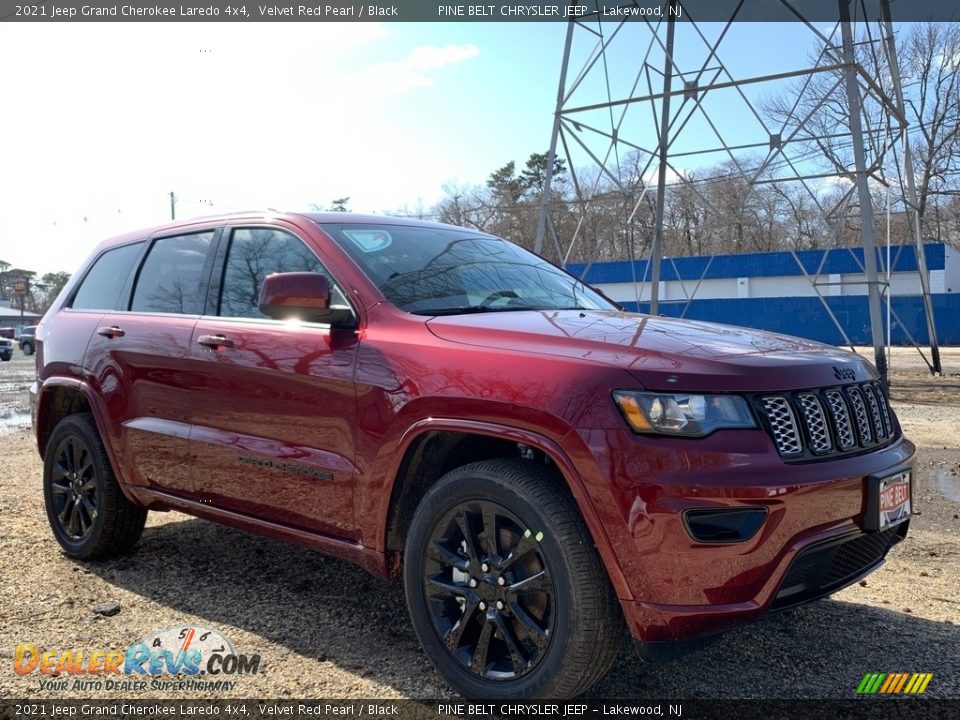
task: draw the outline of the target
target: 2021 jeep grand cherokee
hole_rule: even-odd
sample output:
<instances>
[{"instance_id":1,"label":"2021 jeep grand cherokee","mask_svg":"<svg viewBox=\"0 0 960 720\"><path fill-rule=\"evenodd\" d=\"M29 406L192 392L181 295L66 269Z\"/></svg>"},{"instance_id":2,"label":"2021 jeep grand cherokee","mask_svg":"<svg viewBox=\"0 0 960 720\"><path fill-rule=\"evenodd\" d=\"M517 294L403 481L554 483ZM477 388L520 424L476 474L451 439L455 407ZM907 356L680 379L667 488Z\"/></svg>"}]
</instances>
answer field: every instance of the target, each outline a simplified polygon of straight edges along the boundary
<instances>
[{"instance_id":1,"label":"2021 jeep grand cherokee","mask_svg":"<svg viewBox=\"0 0 960 720\"><path fill-rule=\"evenodd\" d=\"M175 509L347 558L380 576L402 575L414 628L437 669L463 694L487 698L561 697L580 693L608 672L625 627L648 653L844 588L876 567L908 528L913 445L904 438L873 367L854 354L803 340L731 327L625 313L568 274L512 244L472 230L396 219L332 214L246 214L178 223L109 240L96 249L40 324L33 414L49 522L59 543L73 557L92 558L129 550L140 535L148 509Z\"/></svg>"}]
</instances>

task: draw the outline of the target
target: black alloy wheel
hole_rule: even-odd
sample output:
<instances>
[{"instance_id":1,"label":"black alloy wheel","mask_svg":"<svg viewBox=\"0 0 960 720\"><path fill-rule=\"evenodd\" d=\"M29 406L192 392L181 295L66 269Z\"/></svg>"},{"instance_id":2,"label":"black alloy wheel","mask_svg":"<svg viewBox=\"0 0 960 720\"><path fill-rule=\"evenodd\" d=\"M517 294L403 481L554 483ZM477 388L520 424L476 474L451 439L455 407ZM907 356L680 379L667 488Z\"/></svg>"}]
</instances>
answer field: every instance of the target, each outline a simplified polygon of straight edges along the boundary
<instances>
[{"instance_id":1,"label":"black alloy wheel","mask_svg":"<svg viewBox=\"0 0 960 720\"><path fill-rule=\"evenodd\" d=\"M451 655L472 674L490 680L511 680L524 676L538 664L548 649L554 630L556 596L548 563L533 534L507 509L488 499L459 504L438 523L431 538L424 567L423 579L431 622Z\"/></svg>"},{"instance_id":2,"label":"black alloy wheel","mask_svg":"<svg viewBox=\"0 0 960 720\"><path fill-rule=\"evenodd\" d=\"M141 534L147 517L147 510L133 502L123 494L92 416L88 414L75 414L64 418L55 426L45 448L43 483L45 504L49 523L56 539L67 555L81 559L103 558L128 552L135 545Z\"/></svg>"},{"instance_id":3,"label":"black alloy wheel","mask_svg":"<svg viewBox=\"0 0 960 720\"><path fill-rule=\"evenodd\" d=\"M453 687L467 697L493 701L573 697L588 689L605 674L615 659L624 633L623 615L591 537L564 480L554 468L538 462L511 458L470 463L447 473L428 489L413 514L406 540L403 567L406 597L414 629L429 659Z\"/></svg>"},{"instance_id":4,"label":"black alloy wheel","mask_svg":"<svg viewBox=\"0 0 960 720\"><path fill-rule=\"evenodd\" d=\"M98 488L99 480L94 469L93 455L82 439L75 435L68 435L61 440L53 452L52 467L50 481L53 510L61 531L70 541L81 542L91 533L98 515Z\"/></svg>"}]
</instances>

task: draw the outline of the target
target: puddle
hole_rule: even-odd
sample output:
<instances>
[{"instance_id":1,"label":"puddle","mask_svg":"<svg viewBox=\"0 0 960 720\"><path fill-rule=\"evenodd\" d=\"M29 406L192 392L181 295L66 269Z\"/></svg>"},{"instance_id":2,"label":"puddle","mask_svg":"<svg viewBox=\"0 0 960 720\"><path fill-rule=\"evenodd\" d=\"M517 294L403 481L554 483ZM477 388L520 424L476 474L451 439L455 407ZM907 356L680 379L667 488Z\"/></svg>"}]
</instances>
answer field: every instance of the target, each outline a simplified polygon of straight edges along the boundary
<instances>
[{"instance_id":1,"label":"puddle","mask_svg":"<svg viewBox=\"0 0 960 720\"><path fill-rule=\"evenodd\" d=\"M960 503L960 479L949 471L945 469L935 470L932 476L918 482L919 485L927 489L933 490L953 501Z\"/></svg>"},{"instance_id":2,"label":"puddle","mask_svg":"<svg viewBox=\"0 0 960 720\"><path fill-rule=\"evenodd\" d=\"M0 412L0 433L12 430L31 427L31 415L29 411L14 411L6 410Z\"/></svg>"}]
</instances>

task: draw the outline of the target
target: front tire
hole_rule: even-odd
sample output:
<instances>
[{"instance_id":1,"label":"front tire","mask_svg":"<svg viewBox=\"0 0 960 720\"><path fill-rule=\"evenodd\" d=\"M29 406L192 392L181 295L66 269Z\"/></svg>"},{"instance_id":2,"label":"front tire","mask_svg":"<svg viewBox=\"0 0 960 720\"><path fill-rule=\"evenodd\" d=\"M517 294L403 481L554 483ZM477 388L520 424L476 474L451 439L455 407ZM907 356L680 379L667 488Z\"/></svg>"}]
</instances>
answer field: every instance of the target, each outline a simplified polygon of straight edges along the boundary
<instances>
[{"instance_id":1,"label":"front tire","mask_svg":"<svg viewBox=\"0 0 960 720\"><path fill-rule=\"evenodd\" d=\"M31 356L34 352L34 348L33 343L29 342L25 342L21 347L23 353L27 356Z\"/></svg>"},{"instance_id":2,"label":"front tire","mask_svg":"<svg viewBox=\"0 0 960 720\"><path fill-rule=\"evenodd\" d=\"M44 460L43 489L48 520L55 537L67 555L80 559L103 558L128 552L141 536L147 514L147 510L132 503L122 493L93 419L90 414L75 414L62 419L52 433L47 445Z\"/></svg>"},{"instance_id":3,"label":"front tire","mask_svg":"<svg viewBox=\"0 0 960 720\"><path fill-rule=\"evenodd\" d=\"M414 513L406 544L404 566L405 591L414 628L427 655L450 684L467 697L497 700L573 697L585 691L606 673L618 652L624 631L622 614L592 540L577 509L556 473L531 461L497 460L474 463L451 471L430 488Z\"/></svg>"}]
</instances>

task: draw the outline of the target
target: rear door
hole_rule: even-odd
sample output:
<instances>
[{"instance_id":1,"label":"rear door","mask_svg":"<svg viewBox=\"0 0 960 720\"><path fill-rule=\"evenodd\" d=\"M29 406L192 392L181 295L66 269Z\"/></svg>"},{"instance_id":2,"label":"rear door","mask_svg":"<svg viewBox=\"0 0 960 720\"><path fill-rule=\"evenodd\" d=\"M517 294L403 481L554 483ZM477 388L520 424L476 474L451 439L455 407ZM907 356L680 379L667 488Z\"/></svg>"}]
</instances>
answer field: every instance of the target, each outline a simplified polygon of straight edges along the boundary
<instances>
[{"instance_id":1,"label":"rear door","mask_svg":"<svg viewBox=\"0 0 960 720\"><path fill-rule=\"evenodd\" d=\"M196 378L185 366L194 327L204 308L219 229L211 228L152 238L120 310L108 313L101 318L88 348L86 362L108 406L112 434L117 440L116 447L128 482L188 497L194 496L192 467L189 461L189 408L195 401Z\"/></svg>"},{"instance_id":2,"label":"rear door","mask_svg":"<svg viewBox=\"0 0 960 720\"><path fill-rule=\"evenodd\" d=\"M262 280L269 273L301 271L324 273L330 279L337 304L347 303L336 281L305 239L309 231L286 223L266 226L234 226L225 230L207 314L196 323L190 348L191 369L199 375L192 407L192 453L195 457L197 488L203 502L213 506L336 537L356 538L353 510L355 401L353 376L358 344L357 333L314 323L297 324L269 319L257 307Z\"/></svg>"}]
</instances>

